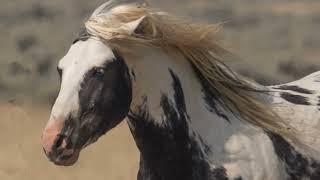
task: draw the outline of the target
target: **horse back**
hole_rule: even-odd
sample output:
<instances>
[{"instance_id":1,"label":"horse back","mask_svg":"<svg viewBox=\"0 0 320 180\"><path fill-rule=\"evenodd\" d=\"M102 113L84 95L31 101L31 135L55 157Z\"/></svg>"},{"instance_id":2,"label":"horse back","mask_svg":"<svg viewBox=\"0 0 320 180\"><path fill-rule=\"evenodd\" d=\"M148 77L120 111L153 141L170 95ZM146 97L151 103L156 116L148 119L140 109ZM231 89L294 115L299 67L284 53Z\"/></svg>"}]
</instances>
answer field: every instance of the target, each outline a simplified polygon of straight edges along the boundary
<instances>
[{"instance_id":1,"label":"horse back","mask_svg":"<svg viewBox=\"0 0 320 180\"><path fill-rule=\"evenodd\" d=\"M272 100L272 106L275 111L293 127L297 130L299 138L305 143L309 146L316 150L320 150L320 70L307 76L299 80L285 84L278 85L274 86L268 86L273 93Z\"/></svg>"}]
</instances>

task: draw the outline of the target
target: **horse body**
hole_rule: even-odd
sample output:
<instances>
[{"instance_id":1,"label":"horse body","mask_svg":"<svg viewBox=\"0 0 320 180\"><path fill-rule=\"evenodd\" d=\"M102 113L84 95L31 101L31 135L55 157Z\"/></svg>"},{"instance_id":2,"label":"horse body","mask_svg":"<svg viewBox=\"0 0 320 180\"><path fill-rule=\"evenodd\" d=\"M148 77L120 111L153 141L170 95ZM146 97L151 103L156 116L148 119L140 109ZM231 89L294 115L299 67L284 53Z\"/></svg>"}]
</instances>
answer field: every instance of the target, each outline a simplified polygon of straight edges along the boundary
<instances>
[{"instance_id":1,"label":"horse body","mask_svg":"<svg viewBox=\"0 0 320 180\"><path fill-rule=\"evenodd\" d=\"M319 88L320 90L320 72L315 72L299 80L285 84L274 86L268 87L274 92L273 97L273 109L276 111L294 127L300 131L300 135L304 140L308 144L318 150L320 144L318 136L319 136L319 117L317 117L320 109L319 107L320 103L319 101L320 95Z\"/></svg>"},{"instance_id":2,"label":"horse body","mask_svg":"<svg viewBox=\"0 0 320 180\"><path fill-rule=\"evenodd\" d=\"M226 111L215 99L215 95L207 92L190 64L181 57L177 56L175 59L171 59L162 52L155 50L144 47L139 51L136 47L134 52L142 52L144 58L137 57L141 63L141 68L135 64L131 66L130 64L136 62L132 57L128 65L134 70L136 80L133 84L135 94L133 103L138 103L133 105L133 109L130 113L128 123L139 148L141 152L141 164L140 175L141 179L221 179L242 177L245 179L254 179L251 172L259 172L255 176L266 177L270 174L273 175L269 179L274 179L275 173L266 173L265 169L275 169L275 160L270 160L270 157L276 157L272 150L272 143L262 131L248 126L237 119L234 115L226 113ZM261 150L265 151L265 154L261 154ZM160 61L154 58L162 58ZM146 52L150 52L150 57ZM156 63L161 61L161 65Z\"/></svg>"},{"instance_id":3,"label":"horse body","mask_svg":"<svg viewBox=\"0 0 320 180\"><path fill-rule=\"evenodd\" d=\"M89 23L84 34L74 43L66 56L59 62L58 69L62 80L60 92L52 111L50 119L43 136L43 147L50 160L59 165L71 165L75 163L81 150L121 122L125 117L141 154L138 180L173 180L182 179L186 180L247 179L267 180L298 179L320 179L320 165L316 157L318 153L310 154L301 146L289 141L291 136L285 137L286 130L281 129L278 119L269 112L268 105L280 116L279 120L299 130L312 132L312 136L307 133L298 137L315 148L312 143L316 144L319 107L319 95L320 91L319 72L298 81L283 85L264 87L254 83L248 84L219 61L213 54L223 50L206 39L199 43L197 39L205 37L197 28L181 25L175 35L187 40L180 40L165 33L174 31L170 29L161 29L156 23L162 22L160 16L167 14L150 12L139 6L125 5L113 7L105 13L95 12ZM193 31L199 38L191 36L187 31ZM208 34L209 26L202 29L204 34ZM98 10L111 6L110 2L102 6ZM196 44L193 50L187 39ZM210 48L210 53L202 48ZM149 35L156 38L148 39ZM161 38L157 39L157 32Z\"/></svg>"},{"instance_id":4,"label":"horse body","mask_svg":"<svg viewBox=\"0 0 320 180\"><path fill-rule=\"evenodd\" d=\"M132 62L128 62L128 66L134 71L136 80L133 84L137 96L134 102L139 103L132 106L137 110L130 112L128 123L139 148L141 152L140 179L231 179L264 179L309 178L314 179L318 178L319 174L313 175L303 170L319 164L310 157L299 152L285 140L273 134L267 134L264 130L249 126L224 109L217 100L218 96L206 92L205 85L197 76L192 66L181 57L176 56L175 60L156 50L144 48L133 50L142 54L145 58L138 57L141 67L133 62L137 62L131 57ZM319 86L315 77L320 74L319 72L301 80L287 84L262 88L272 90L272 94L262 94L263 98L273 104L280 116L291 117L286 112L290 109L294 111L304 111L303 115L311 109L316 110L308 117L315 117L319 110L316 106L311 106L311 102L318 103ZM306 95L310 104L295 104L282 97L282 93ZM316 121L310 124L308 133L320 119L308 119L304 118L298 119L296 115L290 123L299 130L307 127L308 122L297 125L299 121ZM303 160L299 156L311 161L306 163L295 173L287 174L286 170L295 169L294 166ZM291 87L300 87L300 92L289 90ZM301 89L308 90L313 94L302 93ZM288 149L282 149L282 145L288 147ZM161 81L160 77L154 76L161 73ZM286 158L290 158L290 162L286 162ZM320 173L318 168L314 173ZM162 58L160 61L154 58ZM179 107L186 107L180 110Z\"/></svg>"}]
</instances>

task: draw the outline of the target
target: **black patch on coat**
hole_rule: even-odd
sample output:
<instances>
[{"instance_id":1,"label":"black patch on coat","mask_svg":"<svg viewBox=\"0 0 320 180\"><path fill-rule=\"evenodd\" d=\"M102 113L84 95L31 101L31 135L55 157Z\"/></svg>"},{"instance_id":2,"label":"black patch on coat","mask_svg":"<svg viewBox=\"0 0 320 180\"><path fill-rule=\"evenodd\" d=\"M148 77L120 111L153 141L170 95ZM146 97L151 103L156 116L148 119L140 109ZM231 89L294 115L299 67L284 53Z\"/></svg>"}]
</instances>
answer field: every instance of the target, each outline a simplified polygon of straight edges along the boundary
<instances>
[{"instance_id":1,"label":"black patch on coat","mask_svg":"<svg viewBox=\"0 0 320 180\"><path fill-rule=\"evenodd\" d=\"M62 130L61 135L65 137L68 148L77 149L81 148L89 141L95 140L120 123L126 116L129 110L132 98L131 80L127 66L122 58L114 50L115 59L106 62L104 66L91 69L85 75L80 87L79 95L79 111L76 113L72 112L66 121Z\"/></svg>"},{"instance_id":2,"label":"black patch on coat","mask_svg":"<svg viewBox=\"0 0 320 180\"><path fill-rule=\"evenodd\" d=\"M275 152L281 161L283 161L285 165L285 169L288 175L288 180L298 180L302 179L319 180L320 178L320 164L319 162L314 160L315 159L308 158L303 155L295 150L295 148L285 140L285 139L278 135L270 132L267 133L271 140L272 141Z\"/></svg>"},{"instance_id":3,"label":"black patch on coat","mask_svg":"<svg viewBox=\"0 0 320 180\"><path fill-rule=\"evenodd\" d=\"M231 123L229 118L228 117L220 108L222 108L224 107L222 102L220 102L219 95L220 97L220 93L216 91L212 90L212 89L205 78L203 76L199 71L198 69L193 66L192 66L196 75L200 82L202 86L203 98L207 106L206 107L208 110L209 111L216 114L216 115L230 123ZM222 109L225 110L227 109Z\"/></svg>"},{"instance_id":4,"label":"black patch on coat","mask_svg":"<svg viewBox=\"0 0 320 180\"><path fill-rule=\"evenodd\" d=\"M184 95L179 78L172 70L169 70L173 80L172 86L174 90L173 101L165 94L163 94L160 101L160 105L164 113L162 117L161 116L163 124L160 125L156 124L156 121L149 112L147 104L148 102L146 96L144 102L140 107L138 112L134 112L130 111L129 116L129 124L137 145L141 153L140 162L140 167L138 175L138 180L152 179L153 180L200 180L227 180L226 173L224 168L210 169L210 165L202 151L199 143L195 139L197 134L193 133L190 137L190 132L188 124L189 118L186 108Z\"/></svg>"},{"instance_id":5,"label":"black patch on coat","mask_svg":"<svg viewBox=\"0 0 320 180\"><path fill-rule=\"evenodd\" d=\"M302 96L300 95L296 95L285 92L281 92L280 95L282 98L291 103L299 105L311 105L310 102L309 103L307 97Z\"/></svg>"},{"instance_id":6,"label":"black patch on coat","mask_svg":"<svg viewBox=\"0 0 320 180\"><path fill-rule=\"evenodd\" d=\"M169 72L172 78L173 82L172 81L172 85L174 92L174 94L175 104L179 112L184 112L184 114L188 116L185 102L185 98L182 86L180 80L176 74L170 69L169 68ZM189 117L188 118L189 120Z\"/></svg>"},{"instance_id":7,"label":"black patch on coat","mask_svg":"<svg viewBox=\"0 0 320 180\"><path fill-rule=\"evenodd\" d=\"M313 91L297 86L281 85L283 86L279 86L279 87L273 89L285 90L288 90L304 94L313 94Z\"/></svg>"},{"instance_id":8,"label":"black patch on coat","mask_svg":"<svg viewBox=\"0 0 320 180\"><path fill-rule=\"evenodd\" d=\"M82 28L79 33L78 36L72 43L73 44L77 43L79 41L87 41L90 37L91 36L87 31L85 28Z\"/></svg>"}]
</instances>

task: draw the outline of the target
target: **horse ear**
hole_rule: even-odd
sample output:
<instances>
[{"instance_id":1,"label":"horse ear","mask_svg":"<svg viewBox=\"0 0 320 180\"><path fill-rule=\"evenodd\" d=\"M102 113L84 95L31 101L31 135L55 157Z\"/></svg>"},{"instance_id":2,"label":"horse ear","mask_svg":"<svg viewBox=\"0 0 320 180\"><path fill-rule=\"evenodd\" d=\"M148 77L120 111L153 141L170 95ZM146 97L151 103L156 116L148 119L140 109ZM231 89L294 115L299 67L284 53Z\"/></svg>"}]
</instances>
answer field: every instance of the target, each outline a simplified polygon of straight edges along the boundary
<instances>
[{"instance_id":1,"label":"horse ear","mask_svg":"<svg viewBox=\"0 0 320 180\"><path fill-rule=\"evenodd\" d=\"M146 18L146 16L144 16L138 19L125 24L123 28L125 28L127 32L129 32L130 35L134 34L136 31Z\"/></svg>"}]
</instances>

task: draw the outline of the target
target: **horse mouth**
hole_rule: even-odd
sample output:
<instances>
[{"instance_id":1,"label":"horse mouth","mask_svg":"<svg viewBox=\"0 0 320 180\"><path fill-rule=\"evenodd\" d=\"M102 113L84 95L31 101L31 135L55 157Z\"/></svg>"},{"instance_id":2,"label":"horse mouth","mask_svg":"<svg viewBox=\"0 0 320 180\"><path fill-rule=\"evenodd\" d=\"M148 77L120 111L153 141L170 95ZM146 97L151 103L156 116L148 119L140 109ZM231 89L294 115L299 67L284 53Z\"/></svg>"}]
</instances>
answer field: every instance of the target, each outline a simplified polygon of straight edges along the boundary
<instances>
[{"instance_id":1,"label":"horse mouth","mask_svg":"<svg viewBox=\"0 0 320 180\"><path fill-rule=\"evenodd\" d=\"M47 155L48 159L56 165L61 166L71 166L75 164L78 160L80 152L80 150L67 150L62 153L58 155L54 154L56 155L51 154Z\"/></svg>"}]
</instances>

